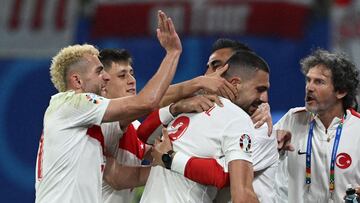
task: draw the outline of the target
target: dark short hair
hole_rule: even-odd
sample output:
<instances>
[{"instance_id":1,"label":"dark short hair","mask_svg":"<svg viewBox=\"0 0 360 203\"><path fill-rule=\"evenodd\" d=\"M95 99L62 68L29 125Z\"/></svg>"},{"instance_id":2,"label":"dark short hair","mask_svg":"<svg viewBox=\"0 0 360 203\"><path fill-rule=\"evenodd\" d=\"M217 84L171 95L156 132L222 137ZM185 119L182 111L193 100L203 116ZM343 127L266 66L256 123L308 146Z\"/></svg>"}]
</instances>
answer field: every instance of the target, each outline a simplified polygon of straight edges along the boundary
<instances>
[{"instance_id":1,"label":"dark short hair","mask_svg":"<svg viewBox=\"0 0 360 203\"><path fill-rule=\"evenodd\" d=\"M238 51L233 54L226 63L229 65L229 69L227 71L224 75L225 78L228 78L240 72L248 72L246 73L252 72L256 72L257 70L261 70L266 72L269 73L270 69L268 65L265 60L252 51L248 51L242 50L243 51Z\"/></svg>"},{"instance_id":2,"label":"dark short hair","mask_svg":"<svg viewBox=\"0 0 360 203\"><path fill-rule=\"evenodd\" d=\"M213 43L212 48L212 53L220 49L226 48L230 48L234 51L238 51L242 50L249 51L253 51L246 45L245 44L238 41L226 38L220 38Z\"/></svg>"},{"instance_id":3,"label":"dark short hair","mask_svg":"<svg viewBox=\"0 0 360 203\"><path fill-rule=\"evenodd\" d=\"M131 54L126 50L124 49L104 49L100 51L99 55L99 59L104 66L104 67L106 70L110 68L112 63L118 63L125 62L130 64L131 66L133 62Z\"/></svg>"},{"instance_id":4,"label":"dark short hair","mask_svg":"<svg viewBox=\"0 0 360 203\"><path fill-rule=\"evenodd\" d=\"M354 106L355 102L356 93L359 83L359 72L353 62L350 61L345 54L341 53L331 53L325 50L321 49L317 49L311 53L311 54L300 61L302 73L306 75L310 69L318 65L323 65L331 71L332 75L332 80L335 91L346 92L348 93L343 99L343 108L347 109Z\"/></svg>"}]
</instances>

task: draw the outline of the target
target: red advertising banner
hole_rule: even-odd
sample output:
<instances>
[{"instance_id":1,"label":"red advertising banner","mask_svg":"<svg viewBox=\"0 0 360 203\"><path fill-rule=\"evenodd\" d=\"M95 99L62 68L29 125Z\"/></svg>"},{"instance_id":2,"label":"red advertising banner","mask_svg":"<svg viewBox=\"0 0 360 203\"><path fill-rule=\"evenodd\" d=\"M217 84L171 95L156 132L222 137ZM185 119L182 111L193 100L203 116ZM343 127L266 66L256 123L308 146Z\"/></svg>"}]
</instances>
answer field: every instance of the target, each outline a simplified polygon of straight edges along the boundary
<instances>
[{"instance_id":1,"label":"red advertising banner","mask_svg":"<svg viewBox=\"0 0 360 203\"><path fill-rule=\"evenodd\" d=\"M202 1L205 3L200 3L196 1L163 2L155 1L132 4L126 3L98 3L94 20L95 25L91 33L94 38L121 36L143 36L155 33L156 13L158 9L163 10L171 16L175 23L179 32L183 34L208 35L237 34L235 35L249 34L282 37L293 39L297 39L303 37L303 32L310 10L310 1L275 1L229 1L220 0L216 1Z\"/></svg>"}]
</instances>

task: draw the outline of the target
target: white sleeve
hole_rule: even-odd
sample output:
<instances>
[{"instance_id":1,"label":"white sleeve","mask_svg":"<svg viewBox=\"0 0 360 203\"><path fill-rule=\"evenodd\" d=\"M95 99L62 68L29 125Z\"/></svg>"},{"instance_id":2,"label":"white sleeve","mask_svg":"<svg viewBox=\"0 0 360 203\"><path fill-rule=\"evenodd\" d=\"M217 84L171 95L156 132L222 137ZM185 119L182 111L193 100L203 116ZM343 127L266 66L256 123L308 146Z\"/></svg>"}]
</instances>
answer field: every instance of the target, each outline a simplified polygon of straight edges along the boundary
<instances>
[{"instance_id":1,"label":"white sleeve","mask_svg":"<svg viewBox=\"0 0 360 203\"><path fill-rule=\"evenodd\" d=\"M110 100L91 93L82 93L80 94L75 94L66 102L67 106L65 111L63 111L65 118L69 120L74 126L81 126L100 125Z\"/></svg>"},{"instance_id":2,"label":"white sleeve","mask_svg":"<svg viewBox=\"0 0 360 203\"><path fill-rule=\"evenodd\" d=\"M277 202L276 200L275 179L274 179L277 169L277 162L272 165L268 167L261 171L255 172L254 176L253 185L254 190L260 202L273 203Z\"/></svg>"},{"instance_id":3,"label":"white sleeve","mask_svg":"<svg viewBox=\"0 0 360 203\"><path fill-rule=\"evenodd\" d=\"M248 161L252 163L252 150L253 144L254 128L252 123L250 119L240 118L242 119L236 119L229 123L226 127L223 133L222 148L225 155L225 161L227 166L230 162L234 160L243 160Z\"/></svg>"},{"instance_id":4,"label":"white sleeve","mask_svg":"<svg viewBox=\"0 0 360 203\"><path fill-rule=\"evenodd\" d=\"M279 203L287 203L288 201L288 170L287 172L288 166L287 168L288 162L288 157L286 156L282 156L279 161L278 168L275 174L275 184L276 198L276 202Z\"/></svg>"},{"instance_id":5,"label":"white sleeve","mask_svg":"<svg viewBox=\"0 0 360 203\"><path fill-rule=\"evenodd\" d=\"M160 109L159 110L159 118L162 124L164 125L168 125L174 118L170 111L170 105L167 106Z\"/></svg>"},{"instance_id":6,"label":"white sleeve","mask_svg":"<svg viewBox=\"0 0 360 203\"><path fill-rule=\"evenodd\" d=\"M178 151L173 158L171 166L171 170L183 175L184 175L187 162L188 162L191 157L185 154L180 151Z\"/></svg>"},{"instance_id":7,"label":"white sleeve","mask_svg":"<svg viewBox=\"0 0 360 203\"><path fill-rule=\"evenodd\" d=\"M115 155L119 145L119 140L123 135L124 132L122 130L120 126L119 122L112 122L110 123L105 123L101 124L101 129L104 136L105 150L108 153Z\"/></svg>"}]
</instances>

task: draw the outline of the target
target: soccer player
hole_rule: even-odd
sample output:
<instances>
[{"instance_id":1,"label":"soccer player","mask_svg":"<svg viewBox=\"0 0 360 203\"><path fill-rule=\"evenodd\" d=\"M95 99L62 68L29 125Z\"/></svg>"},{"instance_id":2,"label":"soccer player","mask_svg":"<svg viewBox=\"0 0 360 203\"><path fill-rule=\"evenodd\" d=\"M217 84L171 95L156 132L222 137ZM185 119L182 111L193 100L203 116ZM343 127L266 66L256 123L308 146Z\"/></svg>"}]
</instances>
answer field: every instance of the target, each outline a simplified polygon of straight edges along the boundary
<instances>
[{"instance_id":1,"label":"soccer player","mask_svg":"<svg viewBox=\"0 0 360 203\"><path fill-rule=\"evenodd\" d=\"M279 120L274 129L284 130L292 135L292 144L295 148L295 152L287 152L282 156L276 179L278 186L278 197L277 202L319 202L323 203L334 202L344 202L345 191L348 183L355 187L360 184L360 169L359 165L360 143L360 115L352 108L359 82L359 73L354 64L343 55L322 50L316 50L301 61L302 71L305 77L306 85L305 107L291 109Z\"/></svg>"},{"instance_id":2,"label":"soccer player","mask_svg":"<svg viewBox=\"0 0 360 203\"><path fill-rule=\"evenodd\" d=\"M272 125L269 105L263 102L251 117L256 128L254 139L253 141L259 143L254 151L254 159L253 163L255 172L254 176L253 187L260 202L275 202L275 183L274 178L277 167L278 158L276 138L276 135L267 136L271 131ZM227 168L223 160L208 159L189 157L188 161L183 163L187 165L180 168L184 169L177 172L196 182L207 185L213 185L222 190L220 190L216 198L216 202L227 202L231 199L229 188L229 177L227 172ZM251 51L248 47L239 42L229 39L218 39L213 45L213 51L209 58L208 65L207 74L212 74L220 69L224 68L224 65L231 55L240 50L246 50ZM170 143L167 149L161 152L166 152L170 150ZM159 149L158 160L162 154ZM176 154L174 162L178 162ZM263 124L267 121L267 125ZM208 169L204 171L204 167Z\"/></svg>"},{"instance_id":3,"label":"soccer player","mask_svg":"<svg viewBox=\"0 0 360 203\"><path fill-rule=\"evenodd\" d=\"M180 151L188 156L211 157L225 157L225 164L229 166L231 193L234 202L256 202L258 201L252 187L253 173L251 156L253 147L251 142L254 138L254 126L249 116L254 113L260 104L267 101L267 92L269 85L269 70L266 62L254 53L247 51L241 51L234 54L228 61L229 68L224 76L232 85L236 86L238 93L237 98L233 103L226 99L222 98L224 107L220 108L216 106L203 113L193 114L181 114L168 126L169 136L173 143L174 151ZM141 202L212 202L216 192L216 188L202 185L189 180L177 173L157 166L152 169L147 183L145 189ZM170 162L165 164L166 168L173 168ZM183 158L177 157L180 161ZM186 156L183 161L187 161Z\"/></svg>"},{"instance_id":4,"label":"soccer player","mask_svg":"<svg viewBox=\"0 0 360 203\"><path fill-rule=\"evenodd\" d=\"M118 166L111 159L105 164L110 165L104 170L105 161L103 156L104 150L104 135L100 128L100 123L135 119L152 111L158 107L161 98L167 89L175 73L182 48L180 41L172 22L163 12L159 11L157 35L160 43L166 50L166 54L157 72L144 88L138 95L114 99L108 99L98 96L104 89L110 78L104 70L102 65L98 58L99 51L91 45L76 45L63 48L53 59L50 69L51 79L59 93L51 97L49 106L45 112L43 133L40 140L36 168L36 202L102 202L101 188L103 175L112 179L127 177L136 177L127 182L124 187L133 187L144 183L149 171L141 168L134 169Z\"/></svg>"}]
</instances>

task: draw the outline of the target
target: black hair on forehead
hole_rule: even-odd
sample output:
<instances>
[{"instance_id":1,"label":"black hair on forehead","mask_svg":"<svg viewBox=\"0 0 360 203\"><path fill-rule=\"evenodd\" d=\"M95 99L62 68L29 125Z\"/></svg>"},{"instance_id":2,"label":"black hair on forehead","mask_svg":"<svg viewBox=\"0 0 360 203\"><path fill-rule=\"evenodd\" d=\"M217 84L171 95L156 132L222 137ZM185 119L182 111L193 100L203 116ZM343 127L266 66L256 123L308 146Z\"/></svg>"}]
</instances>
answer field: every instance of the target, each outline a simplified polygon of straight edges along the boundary
<instances>
[{"instance_id":1,"label":"black hair on forehead","mask_svg":"<svg viewBox=\"0 0 360 203\"><path fill-rule=\"evenodd\" d=\"M113 62L118 63L125 62L130 64L131 66L133 62L131 54L126 50L124 49L104 49L100 51L99 55L99 59L102 63L103 64L105 69L107 69L111 67L111 65Z\"/></svg>"},{"instance_id":2,"label":"black hair on forehead","mask_svg":"<svg viewBox=\"0 0 360 203\"><path fill-rule=\"evenodd\" d=\"M226 72L224 76L228 78L229 77L236 75L234 74L245 73L256 72L257 70L261 70L266 72L269 73L270 69L266 61L255 53L250 51L237 51L231 56L227 62L229 66L229 68L227 72Z\"/></svg>"},{"instance_id":3,"label":"black hair on forehead","mask_svg":"<svg viewBox=\"0 0 360 203\"><path fill-rule=\"evenodd\" d=\"M212 48L212 53L220 49L227 48L229 48L233 50L234 51L238 51L242 50L249 51L253 51L246 45L245 44L238 41L226 38L220 38L213 43Z\"/></svg>"}]
</instances>

